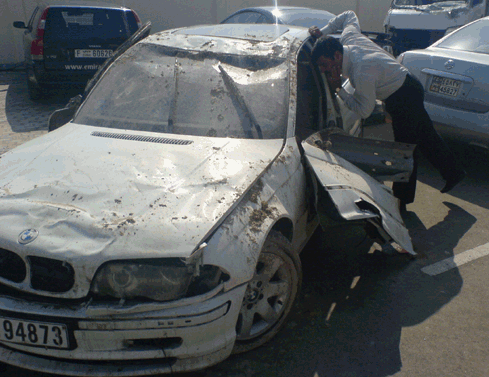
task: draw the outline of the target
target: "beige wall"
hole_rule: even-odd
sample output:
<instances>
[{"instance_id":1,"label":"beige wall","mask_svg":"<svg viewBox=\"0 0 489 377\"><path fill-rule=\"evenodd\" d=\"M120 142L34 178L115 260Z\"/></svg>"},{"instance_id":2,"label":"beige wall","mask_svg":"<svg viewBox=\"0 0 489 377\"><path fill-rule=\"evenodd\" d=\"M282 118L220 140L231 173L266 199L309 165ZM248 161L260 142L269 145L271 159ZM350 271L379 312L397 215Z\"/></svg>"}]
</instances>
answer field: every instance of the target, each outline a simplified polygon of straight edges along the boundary
<instances>
[{"instance_id":1,"label":"beige wall","mask_svg":"<svg viewBox=\"0 0 489 377\"><path fill-rule=\"evenodd\" d=\"M230 14L244 7L266 5L274 5L273 0L149 0L106 0L105 2L123 5L136 10L143 22L152 20L152 32L178 27L202 24L217 23ZM37 0L0 0L0 32L3 37L0 41L0 65L23 62L22 41L23 30L13 28L12 21L23 21L27 23ZM281 0L279 5L295 5L327 10L333 13L338 14L349 9L353 10L358 14L363 30L374 31L382 31L382 24L390 4L391 0L343 0L339 1L301 0ZM70 0L65 0L68 5Z\"/></svg>"}]
</instances>

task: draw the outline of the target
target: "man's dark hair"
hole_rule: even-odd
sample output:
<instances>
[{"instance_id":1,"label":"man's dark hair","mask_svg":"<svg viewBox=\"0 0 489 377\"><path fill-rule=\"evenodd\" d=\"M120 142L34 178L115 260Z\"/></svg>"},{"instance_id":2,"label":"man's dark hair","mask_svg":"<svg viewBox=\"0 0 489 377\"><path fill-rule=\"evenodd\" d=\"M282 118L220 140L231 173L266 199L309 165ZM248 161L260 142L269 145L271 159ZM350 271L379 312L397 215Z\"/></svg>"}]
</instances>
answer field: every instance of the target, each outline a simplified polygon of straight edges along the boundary
<instances>
[{"instance_id":1,"label":"man's dark hair","mask_svg":"<svg viewBox=\"0 0 489 377\"><path fill-rule=\"evenodd\" d=\"M315 43L312 52L311 58L312 62L316 63L320 56L324 56L325 58L334 59L335 52L337 51L343 54L343 46L338 39L327 35L320 37Z\"/></svg>"}]
</instances>

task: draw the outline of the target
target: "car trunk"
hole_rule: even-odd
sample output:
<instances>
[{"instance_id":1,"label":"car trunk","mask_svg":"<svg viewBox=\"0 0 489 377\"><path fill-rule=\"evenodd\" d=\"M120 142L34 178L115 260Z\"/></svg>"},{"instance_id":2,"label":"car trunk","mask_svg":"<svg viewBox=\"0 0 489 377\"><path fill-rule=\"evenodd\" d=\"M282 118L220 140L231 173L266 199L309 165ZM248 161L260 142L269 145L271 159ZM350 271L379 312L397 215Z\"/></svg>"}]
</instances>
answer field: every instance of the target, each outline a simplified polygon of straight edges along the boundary
<instances>
[{"instance_id":1,"label":"car trunk","mask_svg":"<svg viewBox=\"0 0 489 377\"><path fill-rule=\"evenodd\" d=\"M46 70L85 72L95 72L99 66L112 54L115 49L137 30L137 22L132 12L119 9L105 9L86 7L50 7L48 13L44 38L44 64Z\"/></svg>"}]
</instances>

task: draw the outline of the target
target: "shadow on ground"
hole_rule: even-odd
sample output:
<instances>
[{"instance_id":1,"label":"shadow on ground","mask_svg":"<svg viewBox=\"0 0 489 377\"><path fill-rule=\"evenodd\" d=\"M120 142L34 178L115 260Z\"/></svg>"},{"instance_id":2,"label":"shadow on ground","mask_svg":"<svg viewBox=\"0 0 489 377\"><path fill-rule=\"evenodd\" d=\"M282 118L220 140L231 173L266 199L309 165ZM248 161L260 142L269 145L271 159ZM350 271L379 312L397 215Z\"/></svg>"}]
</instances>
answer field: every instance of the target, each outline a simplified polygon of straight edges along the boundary
<instances>
[{"instance_id":1,"label":"shadow on ground","mask_svg":"<svg viewBox=\"0 0 489 377\"><path fill-rule=\"evenodd\" d=\"M9 87L2 90L6 91L5 106L5 112L8 124L13 132L25 132L41 130L47 130L48 127L47 122L51 113L56 110L65 106L70 98L81 92L82 88L52 88L46 92L45 98L38 101L33 101L29 99L25 75L24 71L11 71L9 72L0 72L0 85Z\"/></svg>"},{"instance_id":2,"label":"shadow on ground","mask_svg":"<svg viewBox=\"0 0 489 377\"><path fill-rule=\"evenodd\" d=\"M254 351L245 354L232 356L222 363L199 373L201 377L228 376L292 377L299 376L322 377L382 377L391 375L402 369L400 346L402 328L419 324L438 311L460 292L463 282L457 268L438 276L430 276L420 271L423 266L453 256L453 251L458 242L476 221L474 217L456 205L446 202L449 212L443 221L426 230L414 212L408 212L405 219L419 255L418 259L411 261L405 257L390 257L375 253L367 253L370 243L360 242L361 253L345 253L345 248L350 249L357 245L344 243L327 251L323 245L331 245L330 238L323 232L317 232L302 254L304 276L302 293L286 326L271 342Z\"/></svg>"}]
</instances>

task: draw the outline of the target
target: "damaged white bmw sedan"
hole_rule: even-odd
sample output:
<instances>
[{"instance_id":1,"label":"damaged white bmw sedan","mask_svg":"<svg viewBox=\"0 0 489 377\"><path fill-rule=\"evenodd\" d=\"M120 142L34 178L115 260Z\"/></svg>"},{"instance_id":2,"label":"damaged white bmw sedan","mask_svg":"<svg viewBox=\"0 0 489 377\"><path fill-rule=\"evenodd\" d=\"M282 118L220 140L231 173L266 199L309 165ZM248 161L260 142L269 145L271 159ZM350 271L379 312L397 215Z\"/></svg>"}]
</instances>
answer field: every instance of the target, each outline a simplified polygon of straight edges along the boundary
<instances>
[{"instance_id":1,"label":"damaged white bmw sedan","mask_svg":"<svg viewBox=\"0 0 489 377\"><path fill-rule=\"evenodd\" d=\"M36 371L74 376L130 376L198 370L220 362L234 352L246 351L262 345L279 331L294 303L301 284L300 252L320 221L323 227L363 223L373 240L415 253L391 190L379 181L408 179L410 167L411 146L349 137L355 129L341 122L342 108L331 96L318 70L308 61L312 46L307 29L280 25L219 25L176 29L151 35L116 55L98 75L69 123L0 156L0 195L0 361ZM346 133L329 132L344 129Z\"/></svg>"}]
</instances>

